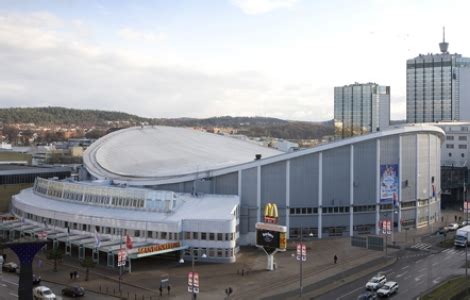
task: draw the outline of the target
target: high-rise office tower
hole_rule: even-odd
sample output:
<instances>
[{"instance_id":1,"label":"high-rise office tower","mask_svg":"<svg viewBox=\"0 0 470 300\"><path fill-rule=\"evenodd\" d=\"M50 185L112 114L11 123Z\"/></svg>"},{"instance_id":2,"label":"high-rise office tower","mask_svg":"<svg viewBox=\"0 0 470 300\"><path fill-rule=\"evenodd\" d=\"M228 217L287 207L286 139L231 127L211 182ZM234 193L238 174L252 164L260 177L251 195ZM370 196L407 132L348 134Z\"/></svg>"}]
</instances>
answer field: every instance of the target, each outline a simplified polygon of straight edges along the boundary
<instances>
[{"instance_id":1,"label":"high-rise office tower","mask_svg":"<svg viewBox=\"0 0 470 300\"><path fill-rule=\"evenodd\" d=\"M441 53L435 54L420 55L412 59L407 60L407 90L406 94L407 102L407 122L412 123L430 122L458 120L462 120L466 121L470 120L470 58L466 58L459 54L450 54L448 51L448 44L445 40L445 31L443 31L443 40L439 45Z\"/></svg>"},{"instance_id":2,"label":"high-rise office tower","mask_svg":"<svg viewBox=\"0 0 470 300\"><path fill-rule=\"evenodd\" d=\"M334 111L335 133L336 137L343 138L382 130L388 127L390 122L390 86L382 86L375 83L368 83L362 84L357 83L349 85L334 88Z\"/></svg>"}]
</instances>

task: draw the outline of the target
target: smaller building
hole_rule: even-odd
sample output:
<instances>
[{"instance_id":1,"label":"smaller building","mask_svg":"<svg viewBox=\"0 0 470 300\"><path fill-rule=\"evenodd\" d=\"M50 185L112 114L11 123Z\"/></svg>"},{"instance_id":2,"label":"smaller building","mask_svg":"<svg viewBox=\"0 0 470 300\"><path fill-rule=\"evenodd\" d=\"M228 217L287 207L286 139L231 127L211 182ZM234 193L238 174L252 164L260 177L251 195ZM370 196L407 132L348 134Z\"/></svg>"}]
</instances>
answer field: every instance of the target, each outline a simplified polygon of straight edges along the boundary
<instances>
[{"instance_id":1,"label":"smaller building","mask_svg":"<svg viewBox=\"0 0 470 300\"><path fill-rule=\"evenodd\" d=\"M363 84L355 83L354 84L337 87L334 88L334 112L335 132L336 138L345 138L384 130L389 126L390 120L390 86L382 86L375 83L367 83Z\"/></svg>"},{"instance_id":2,"label":"smaller building","mask_svg":"<svg viewBox=\"0 0 470 300\"><path fill-rule=\"evenodd\" d=\"M21 190L32 186L37 177L46 178L54 178L63 179L71 176L71 169L67 167L41 167L24 165L10 164L0 164L0 212L6 212L8 210L12 196L20 192Z\"/></svg>"},{"instance_id":3,"label":"smaller building","mask_svg":"<svg viewBox=\"0 0 470 300\"><path fill-rule=\"evenodd\" d=\"M64 242L67 250L66 254L75 253L72 247L79 248L78 252L88 249L98 254L107 254L107 264L111 267L121 247L123 238L128 237L133 240L133 247L127 251L130 260L171 252L180 252L185 259L191 260L193 254L197 260L224 263L235 262L238 250L239 204L239 197L234 195L201 194L197 195L167 191L106 185L106 182L72 182L42 179L38 177L33 188L25 189L12 198L12 213L19 219L26 223L17 226L28 226L36 230L49 231L48 236L52 239L53 234L62 237L57 242Z\"/></svg>"}]
</instances>

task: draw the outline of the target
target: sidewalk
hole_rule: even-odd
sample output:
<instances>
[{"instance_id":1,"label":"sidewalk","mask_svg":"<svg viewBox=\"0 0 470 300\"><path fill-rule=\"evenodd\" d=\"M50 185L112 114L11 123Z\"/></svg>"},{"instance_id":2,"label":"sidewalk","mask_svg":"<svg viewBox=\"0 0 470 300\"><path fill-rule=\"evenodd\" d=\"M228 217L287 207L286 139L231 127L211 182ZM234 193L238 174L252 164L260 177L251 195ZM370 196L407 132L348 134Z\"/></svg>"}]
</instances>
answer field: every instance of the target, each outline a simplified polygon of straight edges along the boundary
<instances>
[{"instance_id":1,"label":"sidewalk","mask_svg":"<svg viewBox=\"0 0 470 300\"><path fill-rule=\"evenodd\" d=\"M290 250L276 254L275 258L277 269L273 271L266 271L267 258L263 251L254 247L242 248L235 264L205 264L196 262L195 271L199 272L200 280L200 292L199 299L224 299L226 288L230 287L234 290L231 299L256 299L284 293L288 291L295 291L299 289L299 262L293 257L295 250L291 242ZM352 278L349 271L372 262L384 257L384 253L350 246L350 239L345 237L320 240L311 240L306 242L308 249L308 259L303 264L303 283L304 287L339 276L340 280L331 285L326 284L325 287L333 288L337 285L341 285ZM191 261L180 265L175 258L169 259L155 257L133 262L133 274L123 274L121 288L123 297L133 299L187 299L187 275L191 268ZM41 253L35 260L33 268L35 274L41 276L43 280L68 285L74 283L78 283L87 289L111 295L118 295L118 271L101 265L90 269L90 281L84 282L85 271L79 264L78 259L64 256L63 261L58 267L59 272L53 272L52 268L53 262L45 258L45 254ZM428 235L439 227L447 224L446 219L453 222L456 212L444 212L444 222L436 222L432 229L426 228L395 233L393 239L389 239L389 244L404 248L420 241L422 236ZM159 296L160 277L165 274L170 276L171 292L170 297L165 290L163 298ZM71 271L78 271L81 277L77 280L71 280L69 275ZM325 288L309 291L307 295L316 295ZM392 262L388 260L375 267L380 268ZM338 257L338 263L334 264L333 257L336 253ZM396 253L396 249L389 248L389 255ZM8 261L14 260L15 255L9 254ZM39 268L38 259L43 260L43 266ZM369 273L374 271L366 267Z\"/></svg>"}]
</instances>

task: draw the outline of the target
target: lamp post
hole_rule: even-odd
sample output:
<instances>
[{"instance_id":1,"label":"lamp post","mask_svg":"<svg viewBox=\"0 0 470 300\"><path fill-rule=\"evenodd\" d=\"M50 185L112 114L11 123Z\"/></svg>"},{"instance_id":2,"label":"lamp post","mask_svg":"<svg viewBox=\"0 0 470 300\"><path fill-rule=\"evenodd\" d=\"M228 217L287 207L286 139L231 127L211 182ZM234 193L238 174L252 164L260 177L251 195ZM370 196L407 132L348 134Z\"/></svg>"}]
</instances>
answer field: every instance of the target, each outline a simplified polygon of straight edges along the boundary
<instances>
[{"instance_id":1,"label":"lamp post","mask_svg":"<svg viewBox=\"0 0 470 300\"><path fill-rule=\"evenodd\" d=\"M192 273L191 292L191 299L195 300L197 298L197 294L195 290L194 273L195 275L195 263L194 252L194 248L191 247L190 249L192 264ZM185 262L183 258L182 257L179 261L179 263L183 264ZM201 256L203 258L207 258L207 256L204 252Z\"/></svg>"},{"instance_id":2,"label":"lamp post","mask_svg":"<svg viewBox=\"0 0 470 300\"><path fill-rule=\"evenodd\" d=\"M303 226L301 226L300 229L300 243L297 247L297 260L299 260L300 274L300 280L299 293L300 297L302 297L303 291L303 263L304 259L306 262L306 254L307 256L306 250L307 252L306 247L303 243ZM313 237L313 233L311 232L310 231L309 236L309 237Z\"/></svg>"}]
</instances>

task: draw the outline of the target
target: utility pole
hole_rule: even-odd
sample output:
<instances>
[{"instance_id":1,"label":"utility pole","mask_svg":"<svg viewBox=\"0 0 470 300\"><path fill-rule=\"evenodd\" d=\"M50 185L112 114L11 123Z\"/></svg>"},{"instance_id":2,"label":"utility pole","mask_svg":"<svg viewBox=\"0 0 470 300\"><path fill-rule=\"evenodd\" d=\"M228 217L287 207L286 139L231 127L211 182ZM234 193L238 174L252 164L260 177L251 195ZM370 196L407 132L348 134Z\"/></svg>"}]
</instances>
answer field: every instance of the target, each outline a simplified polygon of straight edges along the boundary
<instances>
[{"instance_id":1,"label":"utility pole","mask_svg":"<svg viewBox=\"0 0 470 300\"><path fill-rule=\"evenodd\" d=\"M121 292L121 288L122 272L122 266L120 263L119 268L119 292ZM122 241L123 237L122 232L123 234L122 230L124 229L120 228L120 251L122 251Z\"/></svg>"},{"instance_id":2,"label":"utility pole","mask_svg":"<svg viewBox=\"0 0 470 300\"><path fill-rule=\"evenodd\" d=\"M300 231L300 260L299 258L300 264L300 297L302 297L303 289L303 252L302 254L303 246L303 227L301 224Z\"/></svg>"}]
</instances>

